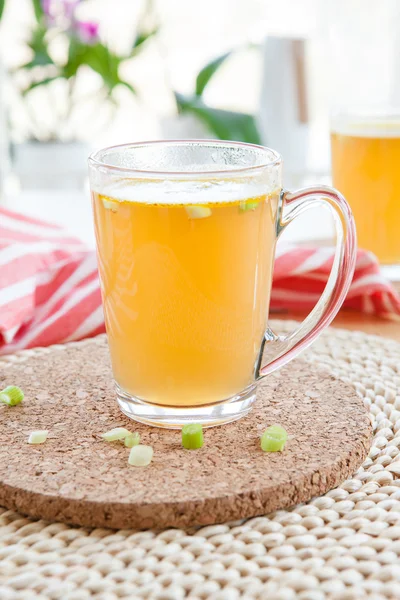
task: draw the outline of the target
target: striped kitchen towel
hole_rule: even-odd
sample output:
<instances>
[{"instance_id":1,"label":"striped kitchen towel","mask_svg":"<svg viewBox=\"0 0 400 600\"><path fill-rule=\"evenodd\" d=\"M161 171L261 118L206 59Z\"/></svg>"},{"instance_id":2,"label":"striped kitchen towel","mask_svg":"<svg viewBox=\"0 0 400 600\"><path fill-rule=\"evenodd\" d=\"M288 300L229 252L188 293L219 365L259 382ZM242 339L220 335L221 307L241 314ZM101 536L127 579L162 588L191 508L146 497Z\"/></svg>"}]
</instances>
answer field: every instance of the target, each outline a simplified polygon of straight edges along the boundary
<instances>
[{"instance_id":1,"label":"striped kitchen towel","mask_svg":"<svg viewBox=\"0 0 400 600\"><path fill-rule=\"evenodd\" d=\"M0 207L0 354L11 353L22 349L81 339L93 336L104 331L104 324L95 253L86 249L82 242L67 235L62 228ZM333 262L334 247L309 247L278 244L271 301L271 310L310 311L324 289ZM373 313L388 318L400 318L400 298L390 283L382 276L376 258L371 253L359 250L354 278L344 305L368 313Z\"/></svg>"}]
</instances>

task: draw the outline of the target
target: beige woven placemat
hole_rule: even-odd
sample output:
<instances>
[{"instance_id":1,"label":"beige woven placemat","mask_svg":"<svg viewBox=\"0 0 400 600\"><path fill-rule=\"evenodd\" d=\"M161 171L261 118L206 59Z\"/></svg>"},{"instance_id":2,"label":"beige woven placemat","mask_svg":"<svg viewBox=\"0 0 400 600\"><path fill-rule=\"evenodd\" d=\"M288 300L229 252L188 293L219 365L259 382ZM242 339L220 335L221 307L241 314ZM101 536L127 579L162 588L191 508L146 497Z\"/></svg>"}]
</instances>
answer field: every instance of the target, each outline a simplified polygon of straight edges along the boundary
<instances>
[{"instance_id":1,"label":"beige woven placemat","mask_svg":"<svg viewBox=\"0 0 400 600\"><path fill-rule=\"evenodd\" d=\"M370 412L376 436L369 457L357 473L338 488L304 505L258 518L187 531L176 529L139 532L131 531L90 530L31 520L0 507L0 600L88 600L109 600L145 598L160 600L200 599L233 600L239 598L277 600L324 600L400 599L400 391L400 344L394 341L358 333L329 329L303 356L311 362L326 366L341 379L354 385ZM7 360L19 360L38 352L46 354L45 349L24 352ZM0 369L7 366L4 357L0 362ZM278 328L285 329L291 325L280 323Z\"/></svg>"}]
</instances>

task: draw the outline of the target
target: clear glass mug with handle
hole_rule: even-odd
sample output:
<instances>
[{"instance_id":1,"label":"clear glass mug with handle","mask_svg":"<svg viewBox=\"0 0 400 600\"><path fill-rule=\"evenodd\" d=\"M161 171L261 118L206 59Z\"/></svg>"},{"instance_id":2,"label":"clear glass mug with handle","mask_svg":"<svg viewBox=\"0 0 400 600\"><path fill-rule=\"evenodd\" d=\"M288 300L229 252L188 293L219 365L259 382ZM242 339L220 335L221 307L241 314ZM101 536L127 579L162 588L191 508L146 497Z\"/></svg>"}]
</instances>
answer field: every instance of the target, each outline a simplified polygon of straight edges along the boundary
<instances>
[{"instance_id":1,"label":"clear glass mug with handle","mask_svg":"<svg viewBox=\"0 0 400 600\"><path fill-rule=\"evenodd\" d=\"M332 320L345 298L354 270L356 251L356 234L350 209L340 193L328 187L314 187L291 193L282 189L282 160L278 153L268 148L248 144L210 140L137 143L107 148L90 155L89 164L99 269L106 326L118 402L123 412L135 420L158 426L178 428L190 421L212 426L235 420L248 413L256 397L256 385L262 378L288 362L311 343ZM277 335L267 325L276 243L282 231L301 213L322 203L331 210L336 224L337 242L334 264L325 290L314 309L298 328L288 335ZM284 217L283 208L291 208Z\"/></svg>"},{"instance_id":2,"label":"clear glass mug with handle","mask_svg":"<svg viewBox=\"0 0 400 600\"><path fill-rule=\"evenodd\" d=\"M400 66L400 1L392 0L331 0L323 7L327 12L327 28L329 32L329 54L330 62L329 77L330 89L332 177L334 186L341 190L351 207L355 219L360 247L373 252L382 264L383 272L392 279L400 281L400 238L398 232L400 213L399 191L400 187L400 79L398 75Z\"/></svg>"}]
</instances>

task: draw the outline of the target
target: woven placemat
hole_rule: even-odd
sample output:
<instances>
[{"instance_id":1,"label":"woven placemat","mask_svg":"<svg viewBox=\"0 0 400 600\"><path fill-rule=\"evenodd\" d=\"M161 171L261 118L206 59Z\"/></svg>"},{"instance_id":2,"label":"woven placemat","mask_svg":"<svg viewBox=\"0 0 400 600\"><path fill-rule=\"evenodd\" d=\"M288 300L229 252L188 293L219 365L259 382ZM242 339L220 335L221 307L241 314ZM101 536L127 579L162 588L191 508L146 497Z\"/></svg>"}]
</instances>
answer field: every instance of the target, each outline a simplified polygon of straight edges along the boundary
<instances>
[{"instance_id":1,"label":"woven placemat","mask_svg":"<svg viewBox=\"0 0 400 600\"><path fill-rule=\"evenodd\" d=\"M338 488L295 508L248 520L190 530L172 529L157 531L86 529L32 520L0 508L0 600L88 600L109 600L145 598L162 600L197 599L228 600L240 598L278 600L324 600L400 599L400 396L395 395L400 384L400 344L394 341L358 333L330 329L302 356L314 364L325 365L339 378L354 385L370 412L375 438L369 456L357 473ZM46 354L46 349L27 351L17 356L0 359L0 368L6 368L9 361L18 361L38 353ZM289 329L291 324L281 323L275 329Z\"/></svg>"}]
</instances>

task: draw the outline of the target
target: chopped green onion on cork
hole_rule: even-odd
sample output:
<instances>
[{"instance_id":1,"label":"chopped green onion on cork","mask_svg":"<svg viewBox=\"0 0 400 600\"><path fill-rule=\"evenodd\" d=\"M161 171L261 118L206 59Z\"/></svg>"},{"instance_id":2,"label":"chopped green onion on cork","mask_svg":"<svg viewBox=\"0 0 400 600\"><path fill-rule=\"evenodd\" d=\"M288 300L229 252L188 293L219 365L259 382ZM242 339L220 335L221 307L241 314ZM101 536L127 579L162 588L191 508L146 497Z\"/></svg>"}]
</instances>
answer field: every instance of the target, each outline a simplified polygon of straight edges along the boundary
<instances>
[{"instance_id":1,"label":"chopped green onion on cork","mask_svg":"<svg viewBox=\"0 0 400 600\"><path fill-rule=\"evenodd\" d=\"M30 444L40 444L44 443L47 439L48 434L48 430L37 430L39 431L34 431L30 433L28 440L29 445Z\"/></svg>"},{"instance_id":2,"label":"chopped green onion on cork","mask_svg":"<svg viewBox=\"0 0 400 600\"><path fill-rule=\"evenodd\" d=\"M105 433L101 436L105 441L110 442L114 441L123 440L132 433L126 429L121 427L117 427Z\"/></svg>"},{"instance_id":3,"label":"chopped green onion on cork","mask_svg":"<svg viewBox=\"0 0 400 600\"><path fill-rule=\"evenodd\" d=\"M191 423L186 425L182 429L182 444L184 448L189 449L198 449L202 447L204 442L203 437L203 433L202 424Z\"/></svg>"},{"instance_id":4,"label":"chopped green onion on cork","mask_svg":"<svg viewBox=\"0 0 400 600\"><path fill-rule=\"evenodd\" d=\"M125 437L124 442L125 447L131 448L140 444L140 435L138 432L134 432Z\"/></svg>"},{"instance_id":5,"label":"chopped green onion on cork","mask_svg":"<svg viewBox=\"0 0 400 600\"><path fill-rule=\"evenodd\" d=\"M0 402L1 402L9 406L15 406L22 402L24 398L24 393L19 387L15 386L8 386L0 392Z\"/></svg>"},{"instance_id":6,"label":"chopped green onion on cork","mask_svg":"<svg viewBox=\"0 0 400 600\"><path fill-rule=\"evenodd\" d=\"M279 425L272 425L265 430L261 438L261 449L266 452L281 452L284 448L288 437L287 433L285 429Z\"/></svg>"},{"instance_id":7,"label":"chopped green onion on cork","mask_svg":"<svg viewBox=\"0 0 400 600\"><path fill-rule=\"evenodd\" d=\"M128 460L128 464L132 466L140 467L149 465L153 457L153 449L151 446L143 445L137 445L131 448Z\"/></svg>"}]
</instances>

